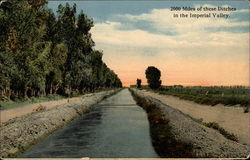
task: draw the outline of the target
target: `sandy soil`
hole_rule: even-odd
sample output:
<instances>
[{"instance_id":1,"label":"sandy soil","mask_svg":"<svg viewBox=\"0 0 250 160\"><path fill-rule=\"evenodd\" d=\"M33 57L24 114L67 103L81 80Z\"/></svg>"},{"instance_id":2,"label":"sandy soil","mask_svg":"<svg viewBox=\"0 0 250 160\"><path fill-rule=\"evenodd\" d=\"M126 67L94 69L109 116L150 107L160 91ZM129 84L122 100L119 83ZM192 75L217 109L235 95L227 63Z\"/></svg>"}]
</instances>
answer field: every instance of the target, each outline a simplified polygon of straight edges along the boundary
<instances>
[{"instance_id":1,"label":"sandy soil","mask_svg":"<svg viewBox=\"0 0 250 160\"><path fill-rule=\"evenodd\" d=\"M154 98L158 99L164 103L183 112L184 113L190 115L191 117L199 119L202 118L204 122L216 122L222 127L229 132L234 134L239 138L239 142L243 144L247 144L250 145L250 130L249 123L250 125L249 113L244 113L243 109L244 108L235 106L233 107L228 107L221 104L214 106L204 105L198 104L194 102L180 99L180 98L168 95L162 95L143 90L143 94L154 97Z\"/></svg>"},{"instance_id":2,"label":"sandy soil","mask_svg":"<svg viewBox=\"0 0 250 160\"><path fill-rule=\"evenodd\" d=\"M0 122L2 123L7 121L13 118L22 116L32 112L40 105L44 106L47 110L48 109L61 105L63 105L69 103L76 103L80 101L83 97L87 97L91 95L92 94L86 94L86 95L78 97L69 98L57 100L45 102L35 103L31 104L27 104L27 105L15 108L5 110L1 110L0 113Z\"/></svg>"}]
</instances>

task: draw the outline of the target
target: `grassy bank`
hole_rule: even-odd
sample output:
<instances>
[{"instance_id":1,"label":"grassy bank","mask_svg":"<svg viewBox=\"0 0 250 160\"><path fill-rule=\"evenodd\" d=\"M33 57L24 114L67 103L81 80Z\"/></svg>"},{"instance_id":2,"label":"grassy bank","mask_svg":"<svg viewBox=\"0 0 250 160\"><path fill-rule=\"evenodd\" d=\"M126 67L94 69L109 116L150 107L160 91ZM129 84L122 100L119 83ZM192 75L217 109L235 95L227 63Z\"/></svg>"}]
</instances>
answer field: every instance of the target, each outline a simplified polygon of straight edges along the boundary
<instances>
[{"instance_id":1,"label":"grassy bank","mask_svg":"<svg viewBox=\"0 0 250 160\"><path fill-rule=\"evenodd\" d=\"M6 101L0 101L0 110L10 109L18 107L20 107L30 104L43 102L57 100L61 99L66 98L66 97L59 95L50 95L46 96L36 97L32 97L25 99L21 99L14 101L10 100Z\"/></svg>"},{"instance_id":2,"label":"grassy bank","mask_svg":"<svg viewBox=\"0 0 250 160\"><path fill-rule=\"evenodd\" d=\"M58 100L66 98L70 98L80 96L85 94L101 92L102 91L107 91L112 89L114 88L106 88L104 89L96 90L93 92L86 92L83 94L73 94L70 96L69 97L56 94L44 96L36 97L32 97L24 99L18 99L14 101L12 100L8 100L0 101L0 110L11 109L13 108L27 106L25 105L31 104L43 102Z\"/></svg>"},{"instance_id":3,"label":"grassy bank","mask_svg":"<svg viewBox=\"0 0 250 160\"><path fill-rule=\"evenodd\" d=\"M197 119L192 117L188 115L186 115L196 122L205 126L209 128L215 129L216 130L226 138L233 141L238 142L239 142L238 137L237 139L236 135L233 134L227 131L218 124L219 123L213 122L208 122L208 123L203 121L203 119Z\"/></svg>"}]
</instances>

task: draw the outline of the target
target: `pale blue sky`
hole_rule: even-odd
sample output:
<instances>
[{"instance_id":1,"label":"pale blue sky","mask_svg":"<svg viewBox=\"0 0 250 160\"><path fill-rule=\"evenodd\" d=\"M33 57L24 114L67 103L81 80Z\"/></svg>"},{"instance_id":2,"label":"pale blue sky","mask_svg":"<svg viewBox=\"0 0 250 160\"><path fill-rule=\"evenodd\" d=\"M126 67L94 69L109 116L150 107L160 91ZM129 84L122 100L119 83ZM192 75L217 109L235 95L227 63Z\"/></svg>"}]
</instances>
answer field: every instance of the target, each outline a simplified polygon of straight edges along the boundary
<instances>
[{"instance_id":1,"label":"pale blue sky","mask_svg":"<svg viewBox=\"0 0 250 160\"><path fill-rule=\"evenodd\" d=\"M138 28L152 32L156 32L163 33L158 31L154 28L152 28L150 23L146 21L127 22L127 21L123 19L119 19L118 15L126 14L137 15L145 13L149 13L152 9L164 9L168 8L168 9L172 6L193 6L198 4L202 5L207 4L215 5L215 6L227 4L236 8L239 10L242 9L249 9L247 0L243 0L225 1L226 0L221 1L217 0L207 1L202 1L198 0L194 1L170 1L172 0L146 1L141 0L139 1L134 0L126 1L121 1L117 0L109 1L98 1L88 0L90 1L82 0L77 1L49 1L48 8L51 8L55 13L59 4L64 4L68 3L72 5L77 3L77 12L79 13L81 10L91 18L93 18L95 23L110 21L121 21L124 25L119 29L127 29L129 30ZM249 20L249 13L235 13L230 15L230 19L233 21L245 21ZM222 30L236 32L248 32L248 27L235 28L235 27L225 27L223 28L207 28L213 30ZM166 31L162 32L170 35L176 33L173 31Z\"/></svg>"},{"instance_id":2,"label":"pale blue sky","mask_svg":"<svg viewBox=\"0 0 250 160\"><path fill-rule=\"evenodd\" d=\"M147 66L153 65L159 68L162 72L162 76L163 84L168 85L178 84L187 85L249 85L249 3L247 0L213 1L167 1L116 1L49 1L48 6L56 13L58 4L64 4L68 2L72 5L76 2L78 14L82 10L88 17L93 18L95 24L91 31L93 39L96 44L96 48L104 51L103 59L106 64L116 72L126 86L130 84L134 84L137 78L141 78L144 85L146 81L144 73ZM224 5L236 8L237 12L230 12L230 18L226 19L222 18L203 18L199 19L189 18L173 18L170 8L172 6L182 7L205 6L210 6L215 7Z\"/></svg>"}]
</instances>

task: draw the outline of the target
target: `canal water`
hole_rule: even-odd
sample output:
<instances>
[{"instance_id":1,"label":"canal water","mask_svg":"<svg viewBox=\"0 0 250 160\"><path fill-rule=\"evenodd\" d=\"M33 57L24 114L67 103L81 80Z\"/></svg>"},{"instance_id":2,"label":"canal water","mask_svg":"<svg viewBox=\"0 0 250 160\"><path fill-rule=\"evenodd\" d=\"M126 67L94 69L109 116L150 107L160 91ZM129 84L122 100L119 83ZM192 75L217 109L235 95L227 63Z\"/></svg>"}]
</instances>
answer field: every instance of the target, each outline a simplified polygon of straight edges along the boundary
<instances>
[{"instance_id":1,"label":"canal water","mask_svg":"<svg viewBox=\"0 0 250 160\"><path fill-rule=\"evenodd\" d=\"M41 142L34 146L22 155L23 158L63 158L77 158L81 157L102 158L154 158L158 157L157 153L155 152L151 142L149 127L147 116L143 109L136 105L136 104L127 88L113 96L108 98L95 106L92 111L80 117L60 130L51 135Z\"/></svg>"}]
</instances>

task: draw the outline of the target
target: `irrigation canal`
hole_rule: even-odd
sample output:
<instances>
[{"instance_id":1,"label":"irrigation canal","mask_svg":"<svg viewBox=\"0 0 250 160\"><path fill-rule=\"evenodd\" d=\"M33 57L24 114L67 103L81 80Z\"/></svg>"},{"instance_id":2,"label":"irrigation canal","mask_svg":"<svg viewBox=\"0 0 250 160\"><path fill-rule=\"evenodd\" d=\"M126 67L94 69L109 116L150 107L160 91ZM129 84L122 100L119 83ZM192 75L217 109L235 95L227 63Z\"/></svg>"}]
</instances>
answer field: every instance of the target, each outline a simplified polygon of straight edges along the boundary
<instances>
[{"instance_id":1,"label":"irrigation canal","mask_svg":"<svg viewBox=\"0 0 250 160\"><path fill-rule=\"evenodd\" d=\"M94 158L154 158L158 157L157 153L155 152L151 142L149 127L147 116L143 109L137 106L133 98L128 89L125 89L113 96L106 99L94 107L92 111L80 117L34 146L22 155L20 156L23 158L58 158L62 157L67 158L89 157Z\"/></svg>"}]
</instances>

